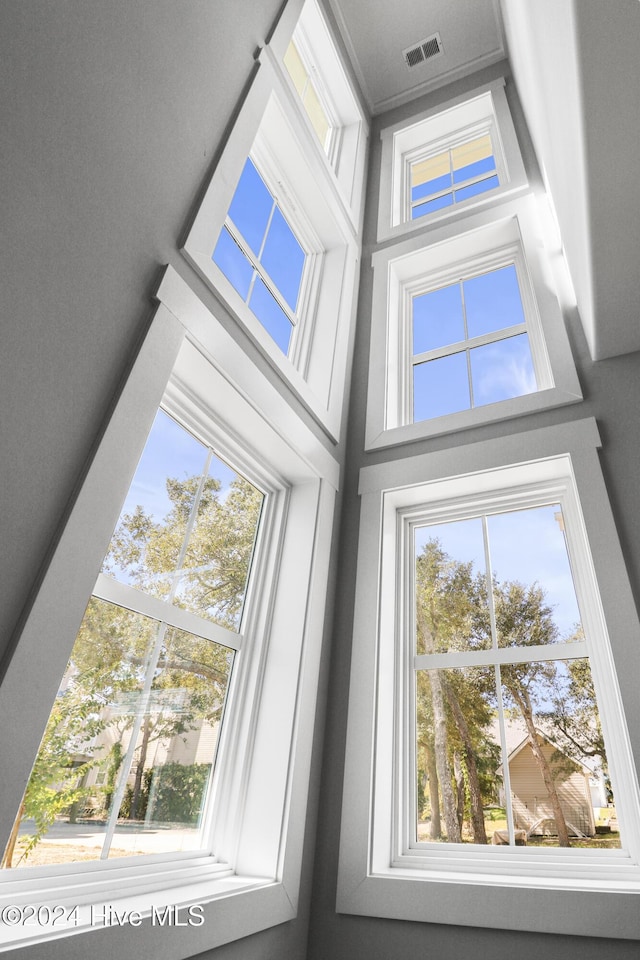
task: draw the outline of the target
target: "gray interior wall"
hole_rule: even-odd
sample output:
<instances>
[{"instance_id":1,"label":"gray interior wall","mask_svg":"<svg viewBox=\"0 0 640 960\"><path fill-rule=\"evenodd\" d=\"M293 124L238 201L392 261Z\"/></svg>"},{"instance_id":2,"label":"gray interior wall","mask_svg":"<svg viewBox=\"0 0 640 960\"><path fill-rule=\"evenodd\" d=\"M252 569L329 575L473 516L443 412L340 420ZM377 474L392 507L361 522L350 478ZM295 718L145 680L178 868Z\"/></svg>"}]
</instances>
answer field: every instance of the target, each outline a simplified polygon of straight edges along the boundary
<instances>
[{"instance_id":1,"label":"gray interior wall","mask_svg":"<svg viewBox=\"0 0 640 960\"><path fill-rule=\"evenodd\" d=\"M372 285L370 254L375 248L380 159L379 130L505 71L504 63L440 92L378 118L372 131L368 191L348 438L349 456L345 486L336 610L318 830L313 903L308 960L413 960L430 957L446 960L473 957L482 960L539 960L539 956L576 960L605 957L609 960L627 960L637 957L638 943L620 941L436 925L335 914L335 907L355 580L359 520L358 472L365 465L392 460L589 416L596 417L603 439L601 462L637 603L640 590L640 516L637 508L640 437L640 353L632 354L596 363L591 362L577 311L567 312L566 322L585 399L580 404L370 454L363 453L368 371ZM512 83L506 89L531 182L540 178ZM639 321L638 312L627 320L632 325ZM460 902L460 916L464 919L465 905ZM495 927L499 928L501 917L495 916Z\"/></svg>"},{"instance_id":2,"label":"gray interior wall","mask_svg":"<svg viewBox=\"0 0 640 960\"><path fill-rule=\"evenodd\" d=\"M149 323L153 308L151 296L164 263L193 278L198 294L213 302L177 250L254 66L253 54L273 25L282 0L187 0L108 0L107 4L80 0L4 0L0 6L0 66L1 114L0 185L4 243L0 259L2 324L0 392L1 449L0 656L6 652L117 388ZM215 952L216 958L304 958L306 948L310 869L314 830L310 816L299 919ZM11 739L5 736L2 750L11 750ZM317 794L318 763L312 779Z\"/></svg>"}]
</instances>

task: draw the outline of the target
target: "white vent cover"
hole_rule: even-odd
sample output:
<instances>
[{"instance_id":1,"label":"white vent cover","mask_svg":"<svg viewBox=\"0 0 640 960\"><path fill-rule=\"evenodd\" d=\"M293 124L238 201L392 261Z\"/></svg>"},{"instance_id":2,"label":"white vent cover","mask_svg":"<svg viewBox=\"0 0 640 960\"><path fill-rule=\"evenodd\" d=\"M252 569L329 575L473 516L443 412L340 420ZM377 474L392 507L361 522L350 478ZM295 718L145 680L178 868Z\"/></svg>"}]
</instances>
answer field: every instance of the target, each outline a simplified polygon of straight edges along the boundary
<instances>
[{"instance_id":1,"label":"white vent cover","mask_svg":"<svg viewBox=\"0 0 640 960\"><path fill-rule=\"evenodd\" d=\"M439 34L436 33L431 36L409 47L402 51L406 63L409 68L414 67L443 53L443 46Z\"/></svg>"}]
</instances>

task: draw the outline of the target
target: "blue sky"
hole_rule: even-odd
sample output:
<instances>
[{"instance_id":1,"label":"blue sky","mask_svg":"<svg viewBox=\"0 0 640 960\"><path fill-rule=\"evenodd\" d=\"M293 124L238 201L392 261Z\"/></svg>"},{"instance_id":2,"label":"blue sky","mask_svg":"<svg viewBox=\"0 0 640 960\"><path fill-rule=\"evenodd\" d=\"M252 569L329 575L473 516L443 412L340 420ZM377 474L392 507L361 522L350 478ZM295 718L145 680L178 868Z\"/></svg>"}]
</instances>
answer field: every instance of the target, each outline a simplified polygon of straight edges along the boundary
<instances>
[{"instance_id":1,"label":"blue sky","mask_svg":"<svg viewBox=\"0 0 640 960\"><path fill-rule=\"evenodd\" d=\"M465 350L463 345L466 340L493 334L523 324L525 320L515 265L509 265L414 297L412 304L413 357L426 352L460 344L460 349L442 357L413 365L413 421L424 420L523 395L536 390L536 380L527 333L506 337Z\"/></svg>"},{"instance_id":2,"label":"blue sky","mask_svg":"<svg viewBox=\"0 0 640 960\"><path fill-rule=\"evenodd\" d=\"M553 617L562 640L572 633L580 618L564 535L555 516L561 512L559 504L533 508L495 515L488 517L489 548L492 571L499 581L514 580L529 585L536 583L544 590L547 603L553 608ZM416 555L430 538L437 538L445 551L452 559L464 562L473 562L475 571L485 572L485 557L481 518L421 527L416 530Z\"/></svg>"},{"instance_id":3,"label":"blue sky","mask_svg":"<svg viewBox=\"0 0 640 960\"><path fill-rule=\"evenodd\" d=\"M164 412L159 409L121 513L132 513L138 504L157 521L163 520L172 505L165 490L168 477L182 480L195 475L201 475L206 462L207 448ZM220 480L222 497L237 474L223 461L214 456L209 475Z\"/></svg>"}]
</instances>

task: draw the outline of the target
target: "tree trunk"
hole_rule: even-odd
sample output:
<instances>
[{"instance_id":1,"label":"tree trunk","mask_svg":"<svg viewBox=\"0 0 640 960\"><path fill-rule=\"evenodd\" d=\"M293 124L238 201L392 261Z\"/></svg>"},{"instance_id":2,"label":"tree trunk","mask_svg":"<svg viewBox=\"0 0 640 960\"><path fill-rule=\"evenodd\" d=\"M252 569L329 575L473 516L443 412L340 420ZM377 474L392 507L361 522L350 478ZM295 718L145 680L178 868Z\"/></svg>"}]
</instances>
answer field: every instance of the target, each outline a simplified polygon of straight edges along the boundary
<instances>
[{"instance_id":1,"label":"tree trunk","mask_svg":"<svg viewBox=\"0 0 640 960\"><path fill-rule=\"evenodd\" d=\"M140 756L137 764L129 819L136 820L142 785L142 781L152 726L150 716L147 716L144 721L143 736L140 751Z\"/></svg>"},{"instance_id":2,"label":"tree trunk","mask_svg":"<svg viewBox=\"0 0 640 960\"><path fill-rule=\"evenodd\" d=\"M441 839L442 830L441 821L438 774L435 757L435 752L430 743L425 749L426 755L428 783L431 816L429 836L431 840L437 840Z\"/></svg>"},{"instance_id":3,"label":"tree trunk","mask_svg":"<svg viewBox=\"0 0 640 960\"><path fill-rule=\"evenodd\" d=\"M445 821L448 841L461 843L461 836L456 813L456 803L453 791L451 772L447 754L447 738L446 719L442 686L439 671L428 669L427 673L431 690L432 707L434 726L434 743L436 766L443 801Z\"/></svg>"},{"instance_id":4,"label":"tree trunk","mask_svg":"<svg viewBox=\"0 0 640 960\"><path fill-rule=\"evenodd\" d=\"M13 866L13 857L18 836L20 826L25 809L25 800L23 799L13 825L4 855L1 866L8 869Z\"/></svg>"},{"instance_id":5,"label":"tree trunk","mask_svg":"<svg viewBox=\"0 0 640 960\"><path fill-rule=\"evenodd\" d=\"M481 791L475 756L468 725L455 694L450 685L446 684L445 689L448 701L450 705L458 731L464 746L465 756L465 765L467 770L470 801L471 824L475 844L487 844L487 840Z\"/></svg>"},{"instance_id":6,"label":"tree trunk","mask_svg":"<svg viewBox=\"0 0 640 960\"><path fill-rule=\"evenodd\" d=\"M555 786L549 764L538 742L531 705L528 693L510 687L510 693L520 708L527 728L529 743L544 781L552 807L558 833L559 847L570 847L569 836L563 812Z\"/></svg>"},{"instance_id":7,"label":"tree trunk","mask_svg":"<svg viewBox=\"0 0 640 960\"><path fill-rule=\"evenodd\" d=\"M462 834L464 820L466 793L464 772L462 762L459 751L455 751L453 761L456 790L456 812L459 829Z\"/></svg>"}]
</instances>

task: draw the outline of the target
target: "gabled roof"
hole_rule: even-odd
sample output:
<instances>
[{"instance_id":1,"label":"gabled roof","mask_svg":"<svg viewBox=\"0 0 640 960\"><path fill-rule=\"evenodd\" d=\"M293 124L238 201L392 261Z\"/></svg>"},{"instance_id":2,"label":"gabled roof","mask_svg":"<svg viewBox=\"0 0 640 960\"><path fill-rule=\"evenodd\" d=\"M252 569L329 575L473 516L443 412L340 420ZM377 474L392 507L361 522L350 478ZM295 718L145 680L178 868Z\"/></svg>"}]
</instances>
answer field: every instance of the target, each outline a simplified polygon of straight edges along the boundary
<instances>
[{"instance_id":1,"label":"gabled roof","mask_svg":"<svg viewBox=\"0 0 640 960\"><path fill-rule=\"evenodd\" d=\"M514 720L505 720L505 727L507 754L509 765L529 744L528 734L524 721ZM555 749L564 754L565 752L540 726L536 726L536 733ZM595 763L592 768L589 764L571 757L572 761L581 766L588 775L593 775L595 771ZM500 743L500 733L497 718L494 722L492 732L496 742ZM501 763L498 768L498 773L503 768Z\"/></svg>"}]
</instances>

